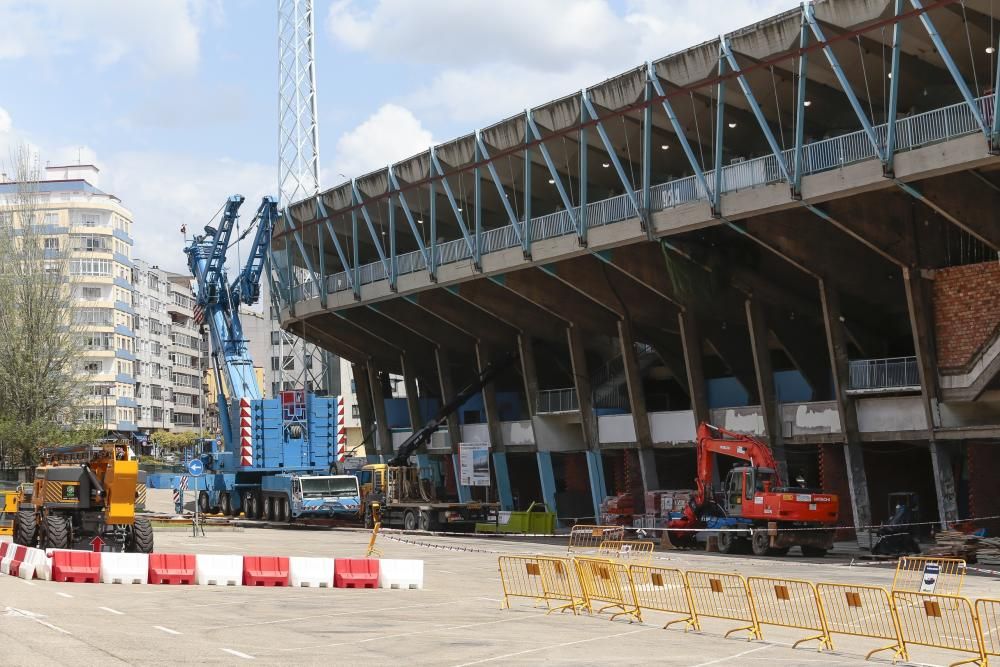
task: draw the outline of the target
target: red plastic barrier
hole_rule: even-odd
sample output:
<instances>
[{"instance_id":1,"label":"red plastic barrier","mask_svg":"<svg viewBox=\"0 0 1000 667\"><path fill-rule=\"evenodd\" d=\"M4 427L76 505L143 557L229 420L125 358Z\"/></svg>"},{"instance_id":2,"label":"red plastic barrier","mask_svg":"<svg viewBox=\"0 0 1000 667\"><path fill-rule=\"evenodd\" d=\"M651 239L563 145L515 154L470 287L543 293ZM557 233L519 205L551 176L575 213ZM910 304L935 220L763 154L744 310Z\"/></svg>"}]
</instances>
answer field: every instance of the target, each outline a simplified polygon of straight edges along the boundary
<instances>
[{"instance_id":1,"label":"red plastic barrier","mask_svg":"<svg viewBox=\"0 0 1000 667\"><path fill-rule=\"evenodd\" d=\"M6 553L9 547L13 544L9 542L0 542L0 560L6 557Z\"/></svg>"},{"instance_id":2,"label":"red plastic barrier","mask_svg":"<svg viewBox=\"0 0 1000 667\"><path fill-rule=\"evenodd\" d=\"M20 565L25 559L27 555L27 547L20 545L13 545L12 543L3 559L10 558L7 573L11 576L19 576Z\"/></svg>"},{"instance_id":3,"label":"red plastic barrier","mask_svg":"<svg viewBox=\"0 0 1000 667\"><path fill-rule=\"evenodd\" d=\"M243 582L244 586L287 586L289 575L289 559L285 557L244 556L244 565Z\"/></svg>"},{"instance_id":4,"label":"red plastic barrier","mask_svg":"<svg viewBox=\"0 0 1000 667\"><path fill-rule=\"evenodd\" d=\"M195 581L195 571L196 559L195 555L177 554L154 554L149 556L149 564L148 583L153 584L193 585Z\"/></svg>"},{"instance_id":5,"label":"red plastic barrier","mask_svg":"<svg viewBox=\"0 0 1000 667\"><path fill-rule=\"evenodd\" d=\"M379 559L363 559L339 558L335 559L334 586L338 588L377 588L379 575Z\"/></svg>"},{"instance_id":6,"label":"red plastic barrier","mask_svg":"<svg viewBox=\"0 0 1000 667\"><path fill-rule=\"evenodd\" d=\"M52 580L59 582L90 583L98 583L100 579L100 572L101 556L100 552L76 551L69 551L57 550L52 552Z\"/></svg>"}]
</instances>

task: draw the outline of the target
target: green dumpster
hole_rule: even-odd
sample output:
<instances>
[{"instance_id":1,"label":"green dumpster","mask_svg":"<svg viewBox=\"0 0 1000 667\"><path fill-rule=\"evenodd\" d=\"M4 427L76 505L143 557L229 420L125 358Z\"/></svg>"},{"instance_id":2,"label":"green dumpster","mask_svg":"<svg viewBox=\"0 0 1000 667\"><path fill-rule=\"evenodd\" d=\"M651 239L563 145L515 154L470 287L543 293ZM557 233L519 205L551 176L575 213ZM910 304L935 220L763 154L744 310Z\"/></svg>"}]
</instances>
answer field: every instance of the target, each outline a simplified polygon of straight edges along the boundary
<instances>
[{"instance_id":1,"label":"green dumpster","mask_svg":"<svg viewBox=\"0 0 1000 667\"><path fill-rule=\"evenodd\" d=\"M476 532L481 533L554 534L556 516L554 512L549 512L543 503L533 502L526 511L499 512L497 521L476 523Z\"/></svg>"}]
</instances>

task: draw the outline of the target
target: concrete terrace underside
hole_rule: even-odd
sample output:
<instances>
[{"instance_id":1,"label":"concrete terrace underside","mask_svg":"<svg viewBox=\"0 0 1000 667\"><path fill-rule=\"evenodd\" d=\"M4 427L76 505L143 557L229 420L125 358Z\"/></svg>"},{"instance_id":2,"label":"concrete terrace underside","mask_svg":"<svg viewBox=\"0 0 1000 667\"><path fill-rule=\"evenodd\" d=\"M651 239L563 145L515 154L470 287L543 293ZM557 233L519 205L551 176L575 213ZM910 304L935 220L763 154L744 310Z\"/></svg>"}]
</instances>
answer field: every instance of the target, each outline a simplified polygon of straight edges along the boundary
<instances>
[{"instance_id":1,"label":"concrete terrace underside","mask_svg":"<svg viewBox=\"0 0 1000 667\"><path fill-rule=\"evenodd\" d=\"M387 454L427 414L419 399L445 402L486 365L516 355L518 361L481 394L481 417L456 415L434 439L425 456L456 453L458 442L490 442L500 498L505 499L506 454L535 454L544 500L555 503L550 454L584 453L594 506L617 484L604 471L611 451L626 450L624 468L634 465L645 489L659 488L669 473L662 453L691 445L698 421L762 436L789 466L818 455L820 483L842 485L857 524L871 521L870 448L910 442L923 450L939 518L983 514L960 498L979 484L974 468L998 472L1000 433L1000 314L988 295L998 293L1000 159L992 155L994 99L970 58L950 57L967 49L992 63L989 3L929 3L926 14L900 2L819 2L653 63L289 207L275 239L273 262L279 277L283 327L353 362L362 420L374 434L368 454ZM390 424L388 373L403 376L409 425ZM892 98L900 112L887 121Z\"/></svg>"}]
</instances>

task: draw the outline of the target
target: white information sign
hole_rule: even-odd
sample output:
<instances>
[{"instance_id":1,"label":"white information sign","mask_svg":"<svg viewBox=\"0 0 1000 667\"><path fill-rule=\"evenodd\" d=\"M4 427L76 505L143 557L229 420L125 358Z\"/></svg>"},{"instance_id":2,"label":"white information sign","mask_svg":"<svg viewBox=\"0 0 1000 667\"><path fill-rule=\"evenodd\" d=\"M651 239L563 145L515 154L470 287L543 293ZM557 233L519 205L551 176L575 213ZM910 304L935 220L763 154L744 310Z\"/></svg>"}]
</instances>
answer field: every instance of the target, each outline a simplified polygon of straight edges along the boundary
<instances>
[{"instance_id":1,"label":"white information sign","mask_svg":"<svg viewBox=\"0 0 1000 667\"><path fill-rule=\"evenodd\" d=\"M460 443L460 483L464 486L490 486L490 468L489 445L485 443Z\"/></svg>"}]
</instances>

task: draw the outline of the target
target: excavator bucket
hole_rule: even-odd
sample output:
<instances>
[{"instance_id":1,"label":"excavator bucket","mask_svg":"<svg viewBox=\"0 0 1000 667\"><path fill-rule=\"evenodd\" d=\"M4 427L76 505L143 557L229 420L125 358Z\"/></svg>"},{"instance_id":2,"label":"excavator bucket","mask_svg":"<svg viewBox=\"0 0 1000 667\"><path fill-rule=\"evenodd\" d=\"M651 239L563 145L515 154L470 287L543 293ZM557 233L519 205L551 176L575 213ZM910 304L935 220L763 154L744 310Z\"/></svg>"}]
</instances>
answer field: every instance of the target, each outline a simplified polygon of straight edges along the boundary
<instances>
[{"instance_id":1,"label":"excavator bucket","mask_svg":"<svg viewBox=\"0 0 1000 667\"><path fill-rule=\"evenodd\" d=\"M115 460L108 467L104 483L106 495L106 525L133 525L135 516L135 506L138 472L138 462L134 460Z\"/></svg>"}]
</instances>

